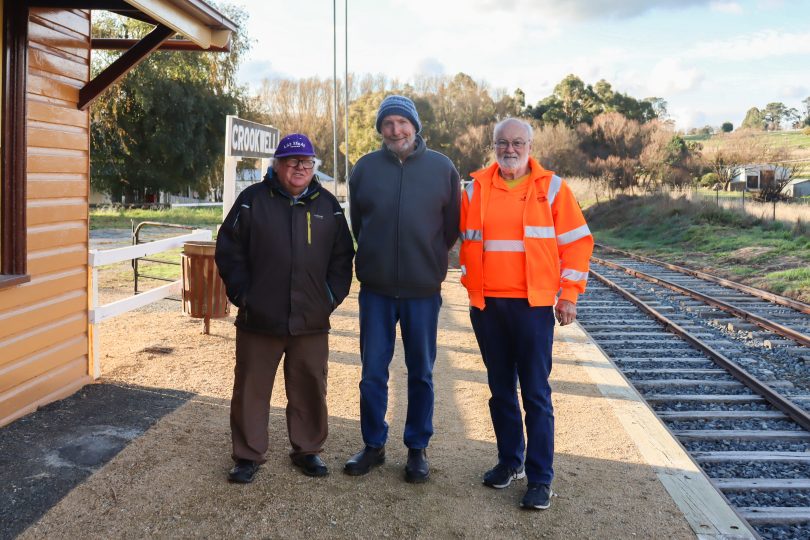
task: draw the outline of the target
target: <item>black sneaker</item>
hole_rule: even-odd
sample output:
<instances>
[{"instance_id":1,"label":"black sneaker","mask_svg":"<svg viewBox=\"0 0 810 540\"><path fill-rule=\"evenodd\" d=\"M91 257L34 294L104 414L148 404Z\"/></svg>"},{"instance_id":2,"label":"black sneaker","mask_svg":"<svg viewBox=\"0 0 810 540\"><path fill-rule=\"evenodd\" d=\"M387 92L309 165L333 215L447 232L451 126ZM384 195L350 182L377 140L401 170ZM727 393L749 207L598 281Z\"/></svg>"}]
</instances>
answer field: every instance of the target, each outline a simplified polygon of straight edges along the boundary
<instances>
[{"instance_id":1,"label":"black sneaker","mask_svg":"<svg viewBox=\"0 0 810 540\"><path fill-rule=\"evenodd\" d=\"M512 480L522 479L526 477L524 466L522 465L515 469L499 463L492 469L486 472L483 478L483 485L497 489L502 489L507 487L511 484Z\"/></svg>"},{"instance_id":2,"label":"black sneaker","mask_svg":"<svg viewBox=\"0 0 810 540\"><path fill-rule=\"evenodd\" d=\"M259 467L259 464L253 461L245 459L238 459L236 462L234 467L229 471L228 478L229 482L245 484L250 483L253 481L255 474Z\"/></svg>"},{"instance_id":3,"label":"black sneaker","mask_svg":"<svg viewBox=\"0 0 810 540\"><path fill-rule=\"evenodd\" d=\"M527 509L532 509L543 510L550 507L551 497L552 492L549 484L529 483L527 491L521 502L521 507Z\"/></svg>"}]
</instances>

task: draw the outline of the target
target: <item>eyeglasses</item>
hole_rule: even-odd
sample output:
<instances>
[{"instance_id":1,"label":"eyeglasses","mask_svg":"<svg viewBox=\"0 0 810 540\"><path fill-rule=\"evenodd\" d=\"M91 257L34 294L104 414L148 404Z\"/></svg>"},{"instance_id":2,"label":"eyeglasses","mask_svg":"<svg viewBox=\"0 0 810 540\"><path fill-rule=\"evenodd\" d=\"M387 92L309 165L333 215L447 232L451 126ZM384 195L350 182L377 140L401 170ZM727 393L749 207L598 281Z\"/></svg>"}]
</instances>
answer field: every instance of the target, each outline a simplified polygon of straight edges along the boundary
<instances>
[{"instance_id":1,"label":"eyeglasses","mask_svg":"<svg viewBox=\"0 0 810 540\"><path fill-rule=\"evenodd\" d=\"M283 161L287 166L291 168L296 168L300 165L305 169L313 169L315 165L315 160L307 159L290 158Z\"/></svg>"},{"instance_id":2,"label":"eyeglasses","mask_svg":"<svg viewBox=\"0 0 810 540\"><path fill-rule=\"evenodd\" d=\"M504 140L502 139L495 142L495 148L502 151L508 149L510 145L516 150L519 151L523 149L528 143L525 141L518 139L519 140L510 141Z\"/></svg>"}]
</instances>

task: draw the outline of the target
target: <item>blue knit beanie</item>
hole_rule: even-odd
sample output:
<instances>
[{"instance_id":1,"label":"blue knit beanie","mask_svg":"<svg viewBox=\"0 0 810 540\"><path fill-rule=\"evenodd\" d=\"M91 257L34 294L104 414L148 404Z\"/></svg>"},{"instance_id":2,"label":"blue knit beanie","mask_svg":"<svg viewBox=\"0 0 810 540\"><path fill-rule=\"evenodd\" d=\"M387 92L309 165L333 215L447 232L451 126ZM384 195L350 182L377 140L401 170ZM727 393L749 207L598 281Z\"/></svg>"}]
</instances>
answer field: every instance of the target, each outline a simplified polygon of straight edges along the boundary
<instances>
[{"instance_id":1,"label":"blue knit beanie","mask_svg":"<svg viewBox=\"0 0 810 540\"><path fill-rule=\"evenodd\" d=\"M421 132L422 127L419 118L417 110L412 100L404 96L398 95L388 95L382 102L379 107L376 119L376 130L381 133L381 124L384 118L391 115L397 115L405 117L412 123L415 128L417 133Z\"/></svg>"}]
</instances>

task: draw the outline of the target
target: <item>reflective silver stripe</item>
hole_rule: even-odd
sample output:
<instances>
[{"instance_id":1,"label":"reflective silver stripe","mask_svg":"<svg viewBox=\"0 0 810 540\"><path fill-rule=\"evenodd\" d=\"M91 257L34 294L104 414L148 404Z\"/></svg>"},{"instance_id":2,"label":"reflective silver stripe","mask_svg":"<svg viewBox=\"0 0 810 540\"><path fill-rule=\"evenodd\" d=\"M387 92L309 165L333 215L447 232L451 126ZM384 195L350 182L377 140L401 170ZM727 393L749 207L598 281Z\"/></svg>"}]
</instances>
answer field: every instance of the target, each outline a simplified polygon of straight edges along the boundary
<instances>
[{"instance_id":1,"label":"reflective silver stripe","mask_svg":"<svg viewBox=\"0 0 810 540\"><path fill-rule=\"evenodd\" d=\"M573 242L587 236L592 235L587 225L582 225L582 226L557 236L558 245L565 245Z\"/></svg>"},{"instance_id":2,"label":"reflective silver stripe","mask_svg":"<svg viewBox=\"0 0 810 540\"><path fill-rule=\"evenodd\" d=\"M474 188L474 180L470 182L469 182L466 188L465 189L466 195L467 193L468 202L471 202L473 196Z\"/></svg>"},{"instance_id":3,"label":"reflective silver stripe","mask_svg":"<svg viewBox=\"0 0 810 540\"><path fill-rule=\"evenodd\" d=\"M482 230L469 229L461 233L462 240L481 241L482 239Z\"/></svg>"},{"instance_id":4,"label":"reflective silver stripe","mask_svg":"<svg viewBox=\"0 0 810 540\"><path fill-rule=\"evenodd\" d=\"M588 281L588 272L583 272L575 270L569 269L563 269L561 276L564 279L575 281Z\"/></svg>"},{"instance_id":5,"label":"reflective silver stripe","mask_svg":"<svg viewBox=\"0 0 810 540\"><path fill-rule=\"evenodd\" d=\"M524 238L555 238L556 234L554 227L528 226L524 226Z\"/></svg>"},{"instance_id":6,"label":"reflective silver stripe","mask_svg":"<svg viewBox=\"0 0 810 540\"><path fill-rule=\"evenodd\" d=\"M520 240L488 240L484 242L484 251L507 252L525 252L524 242Z\"/></svg>"},{"instance_id":7,"label":"reflective silver stripe","mask_svg":"<svg viewBox=\"0 0 810 540\"><path fill-rule=\"evenodd\" d=\"M466 266L465 265L461 265L461 272L462 276L466 276L467 272Z\"/></svg>"},{"instance_id":8,"label":"reflective silver stripe","mask_svg":"<svg viewBox=\"0 0 810 540\"><path fill-rule=\"evenodd\" d=\"M562 180L558 175L553 175L548 190L547 198L550 205L553 204L556 197L560 190L562 184Z\"/></svg>"}]
</instances>

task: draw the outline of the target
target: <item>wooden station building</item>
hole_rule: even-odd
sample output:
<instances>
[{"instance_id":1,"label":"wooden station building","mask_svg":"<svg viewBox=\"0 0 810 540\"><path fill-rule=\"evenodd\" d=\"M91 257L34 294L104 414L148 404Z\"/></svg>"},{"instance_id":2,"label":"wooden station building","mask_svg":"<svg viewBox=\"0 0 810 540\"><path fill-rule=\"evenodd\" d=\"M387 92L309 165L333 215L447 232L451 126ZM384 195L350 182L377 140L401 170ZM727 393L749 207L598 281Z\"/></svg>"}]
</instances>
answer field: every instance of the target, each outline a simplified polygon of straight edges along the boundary
<instances>
[{"instance_id":1,"label":"wooden station building","mask_svg":"<svg viewBox=\"0 0 810 540\"><path fill-rule=\"evenodd\" d=\"M89 171L90 123L88 108L94 99L157 49L227 51L235 24L202 0L0 0L2 30L0 148L3 156L0 166L0 427L49 402L68 396L92 380L93 367L88 322ZM141 40L93 39L91 33L92 10L105 10L153 24L153 31ZM93 48L125 50L117 60L90 80L90 55Z\"/></svg>"}]
</instances>

